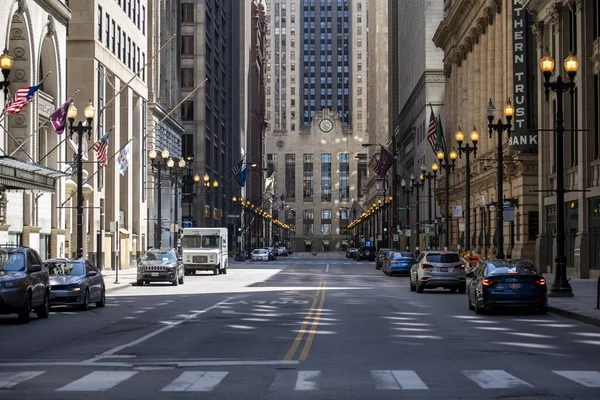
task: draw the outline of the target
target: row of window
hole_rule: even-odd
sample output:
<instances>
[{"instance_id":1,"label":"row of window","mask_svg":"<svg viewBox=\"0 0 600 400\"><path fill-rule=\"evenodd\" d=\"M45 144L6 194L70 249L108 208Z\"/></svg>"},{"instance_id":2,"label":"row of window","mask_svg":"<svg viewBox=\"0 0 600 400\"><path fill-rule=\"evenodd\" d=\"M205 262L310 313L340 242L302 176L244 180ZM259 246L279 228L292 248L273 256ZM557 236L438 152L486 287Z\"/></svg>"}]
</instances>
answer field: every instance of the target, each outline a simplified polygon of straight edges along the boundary
<instances>
[{"instance_id":1,"label":"row of window","mask_svg":"<svg viewBox=\"0 0 600 400\"><path fill-rule=\"evenodd\" d=\"M115 20L111 18L108 12L104 13L102 7L98 4L97 27L97 40L105 44L106 48L110 50L123 64L136 73L142 69L139 76L144 82L146 79L146 69L142 67L146 64L146 54L142 50L131 38L127 36L126 31L116 24Z\"/></svg>"},{"instance_id":2,"label":"row of window","mask_svg":"<svg viewBox=\"0 0 600 400\"><path fill-rule=\"evenodd\" d=\"M141 0L117 0L117 3L133 22L137 27L145 36L146 32L146 6L141 4Z\"/></svg>"},{"instance_id":3,"label":"row of window","mask_svg":"<svg viewBox=\"0 0 600 400\"><path fill-rule=\"evenodd\" d=\"M307 209L303 211L302 221L303 225L303 235L314 235L314 210ZM321 212L321 228L320 230L322 235L332 235L332 209L323 209ZM350 209L340 209L338 215L340 229L345 229L348 225L350 221ZM294 222L294 228L295 226L295 220Z\"/></svg>"}]
</instances>

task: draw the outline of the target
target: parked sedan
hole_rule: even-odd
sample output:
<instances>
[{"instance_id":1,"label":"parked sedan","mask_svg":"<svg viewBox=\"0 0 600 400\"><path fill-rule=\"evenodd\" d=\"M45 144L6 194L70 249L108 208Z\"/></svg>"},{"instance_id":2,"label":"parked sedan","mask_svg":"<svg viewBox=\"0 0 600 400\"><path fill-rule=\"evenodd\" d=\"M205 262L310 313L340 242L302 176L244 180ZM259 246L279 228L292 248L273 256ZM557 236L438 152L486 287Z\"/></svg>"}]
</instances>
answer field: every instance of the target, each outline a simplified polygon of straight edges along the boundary
<instances>
[{"instance_id":1,"label":"parked sedan","mask_svg":"<svg viewBox=\"0 0 600 400\"><path fill-rule=\"evenodd\" d=\"M382 269L385 274L391 276L395 274L409 274L410 269L415 262L416 261L413 254L409 252L391 252L386 259L383 265Z\"/></svg>"},{"instance_id":2,"label":"parked sedan","mask_svg":"<svg viewBox=\"0 0 600 400\"><path fill-rule=\"evenodd\" d=\"M251 260L254 261L269 261L269 253L267 249L256 249L252 252L251 256Z\"/></svg>"},{"instance_id":3,"label":"parked sedan","mask_svg":"<svg viewBox=\"0 0 600 400\"><path fill-rule=\"evenodd\" d=\"M87 310L92 302L98 307L104 307L106 303L106 292L104 279L101 273L92 262L86 259L68 259L60 258L47 260L43 263L48 270L51 288L50 297L50 305L55 306L59 305L76 306L83 310Z\"/></svg>"},{"instance_id":4,"label":"parked sedan","mask_svg":"<svg viewBox=\"0 0 600 400\"><path fill-rule=\"evenodd\" d=\"M149 249L138 262L137 281L137 285L141 287L144 283L157 282L171 282L172 285L176 286L180 284L184 284L184 266L182 262L182 258L176 250L172 249Z\"/></svg>"},{"instance_id":5,"label":"parked sedan","mask_svg":"<svg viewBox=\"0 0 600 400\"><path fill-rule=\"evenodd\" d=\"M432 251L425 251L419 255L415 263L410 270L410 290L422 293L425 288L429 289L442 287L446 289L457 290L463 294L466 292L466 281L465 266L464 262L456 252Z\"/></svg>"},{"instance_id":6,"label":"parked sedan","mask_svg":"<svg viewBox=\"0 0 600 400\"><path fill-rule=\"evenodd\" d=\"M469 283L468 298L469 308L479 314L494 308L518 306L516 307L530 307L543 314L548 312L548 300L546 280L531 261L521 261L491 260L485 262L473 273L468 274L473 277Z\"/></svg>"},{"instance_id":7,"label":"parked sedan","mask_svg":"<svg viewBox=\"0 0 600 400\"><path fill-rule=\"evenodd\" d=\"M364 260L375 261L376 257L376 248L374 247L361 246L357 251L355 255L355 257L356 261L360 261Z\"/></svg>"},{"instance_id":8,"label":"parked sedan","mask_svg":"<svg viewBox=\"0 0 600 400\"><path fill-rule=\"evenodd\" d=\"M346 258L354 258L354 254L356 253L357 249L358 248L352 247L351 247L346 250Z\"/></svg>"},{"instance_id":9,"label":"parked sedan","mask_svg":"<svg viewBox=\"0 0 600 400\"><path fill-rule=\"evenodd\" d=\"M375 261L375 268L377 269L381 269L386 258L390 253L393 250L385 248L380 248L377 254Z\"/></svg>"}]
</instances>

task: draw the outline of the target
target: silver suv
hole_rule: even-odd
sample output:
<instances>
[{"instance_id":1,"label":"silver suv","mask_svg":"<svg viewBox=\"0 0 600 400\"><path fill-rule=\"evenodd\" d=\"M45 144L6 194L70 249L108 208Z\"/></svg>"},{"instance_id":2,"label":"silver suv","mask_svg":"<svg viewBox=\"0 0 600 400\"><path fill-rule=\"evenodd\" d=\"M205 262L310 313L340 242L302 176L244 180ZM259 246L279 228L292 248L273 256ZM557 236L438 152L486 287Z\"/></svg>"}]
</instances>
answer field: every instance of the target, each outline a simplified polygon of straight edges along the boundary
<instances>
[{"instance_id":1,"label":"silver suv","mask_svg":"<svg viewBox=\"0 0 600 400\"><path fill-rule=\"evenodd\" d=\"M49 297L50 295L49 274L39 255L34 249L18 246L12 247L0 246L0 314L18 314L18 321L25 324L30 322L30 310L34 310L39 318L48 318L50 311Z\"/></svg>"},{"instance_id":2,"label":"silver suv","mask_svg":"<svg viewBox=\"0 0 600 400\"><path fill-rule=\"evenodd\" d=\"M446 251L425 251L419 255L415 263L410 270L410 290L422 293L425 288L430 289L442 287L446 289L457 290L462 294L466 293L466 282L465 263L456 252Z\"/></svg>"}]
</instances>

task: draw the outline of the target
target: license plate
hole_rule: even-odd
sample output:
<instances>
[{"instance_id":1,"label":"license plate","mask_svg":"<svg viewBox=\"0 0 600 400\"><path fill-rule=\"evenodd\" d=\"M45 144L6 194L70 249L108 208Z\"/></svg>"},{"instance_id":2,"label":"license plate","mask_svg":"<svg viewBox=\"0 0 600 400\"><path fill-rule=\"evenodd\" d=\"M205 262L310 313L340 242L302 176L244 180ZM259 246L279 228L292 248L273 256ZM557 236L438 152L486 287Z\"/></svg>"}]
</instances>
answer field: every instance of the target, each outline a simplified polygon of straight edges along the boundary
<instances>
[{"instance_id":1,"label":"license plate","mask_svg":"<svg viewBox=\"0 0 600 400\"><path fill-rule=\"evenodd\" d=\"M520 289L521 285L518 283L514 283L516 284L509 284L509 289Z\"/></svg>"},{"instance_id":2,"label":"license plate","mask_svg":"<svg viewBox=\"0 0 600 400\"><path fill-rule=\"evenodd\" d=\"M151 273L151 276L154 277L158 277L159 275L159 273L158 272L155 272Z\"/></svg>"},{"instance_id":3,"label":"license plate","mask_svg":"<svg viewBox=\"0 0 600 400\"><path fill-rule=\"evenodd\" d=\"M448 268L446 267L441 267L440 270L442 272L448 272Z\"/></svg>"}]
</instances>

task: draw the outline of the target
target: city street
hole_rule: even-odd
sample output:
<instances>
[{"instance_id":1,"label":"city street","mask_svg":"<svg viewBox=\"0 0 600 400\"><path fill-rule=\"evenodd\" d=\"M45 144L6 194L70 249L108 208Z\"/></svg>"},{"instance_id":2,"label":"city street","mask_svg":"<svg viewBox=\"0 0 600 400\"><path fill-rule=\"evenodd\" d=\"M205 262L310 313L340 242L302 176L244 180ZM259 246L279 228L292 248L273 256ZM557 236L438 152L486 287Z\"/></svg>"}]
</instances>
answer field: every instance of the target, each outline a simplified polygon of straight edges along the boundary
<instances>
[{"instance_id":1,"label":"city street","mask_svg":"<svg viewBox=\"0 0 600 400\"><path fill-rule=\"evenodd\" d=\"M19 325L13 317L0 317L0 330L3 334L0 355L0 399L129 399L133 398L186 399L584 399L600 399L600 328L550 314L506 313L479 316L468 310L466 296L437 289L420 294L409 291L407 277L389 277L374 268L374 262L357 262L346 258L340 253L297 254L268 263L231 263L227 275L188 275L183 286L158 285L130 287L109 294L106 308L85 311L55 308L47 321L34 318L29 325Z\"/></svg>"}]
</instances>

